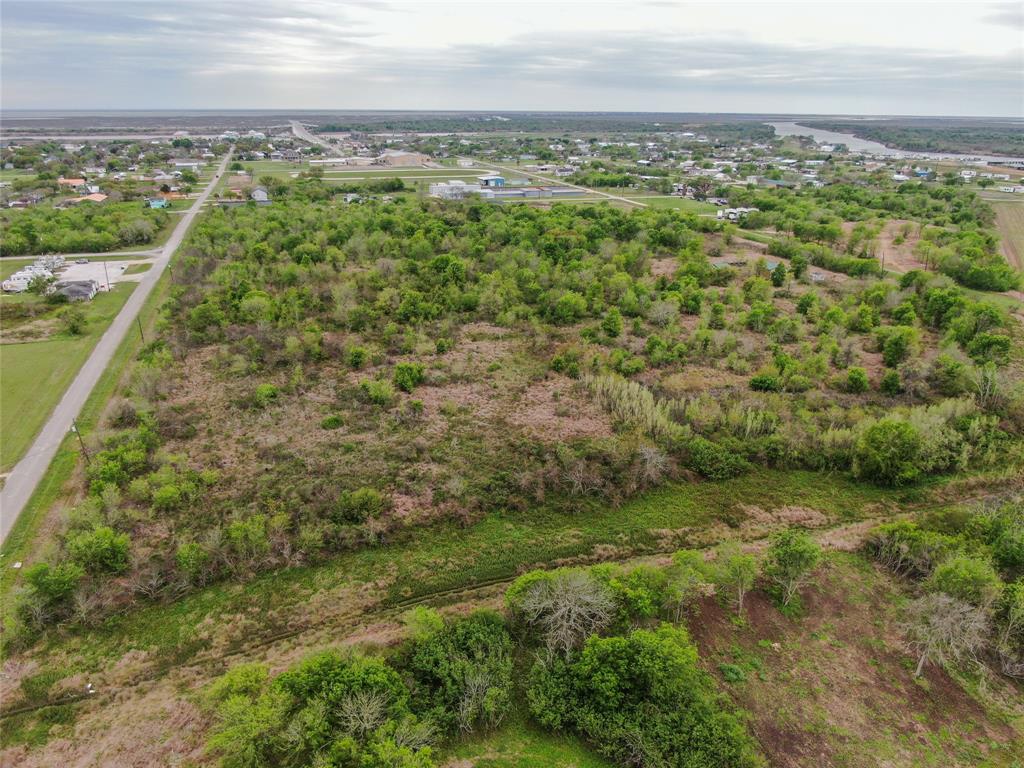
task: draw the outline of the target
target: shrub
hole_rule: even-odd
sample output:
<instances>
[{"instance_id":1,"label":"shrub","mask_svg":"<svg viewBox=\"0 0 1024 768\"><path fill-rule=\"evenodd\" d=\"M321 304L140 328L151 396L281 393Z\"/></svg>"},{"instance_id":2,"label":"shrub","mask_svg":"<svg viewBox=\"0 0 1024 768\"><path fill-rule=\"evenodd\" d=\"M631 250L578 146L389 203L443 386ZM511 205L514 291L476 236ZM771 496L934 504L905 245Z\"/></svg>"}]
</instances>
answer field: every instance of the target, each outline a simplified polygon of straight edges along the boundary
<instances>
[{"instance_id":1,"label":"shrub","mask_svg":"<svg viewBox=\"0 0 1024 768\"><path fill-rule=\"evenodd\" d=\"M621 335L623 328L623 320L621 314L617 307L612 307L605 315L602 320L601 327L608 337L612 338L616 338Z\"/></svg>"},{"instance_id":2,"label":"shrub","mask_svg":"<svg viewBox=\"0 0 1024 768\"><path fill-rule=\"evenodd\" d=\"M886 366L893 368L916 352L919 345L919 334L916 328L905 326L891 326L880 329L877 333L878 340L883 354L883 360Z\"/></svg>"},{"instance_id":3,"label":"shrub","mask_svg":"<svg viewBox=\"0 0 1024 768\"><path fill-rule=\"evenodd\" d=\"M557 324L569 324L574 322L584 316L587 310L587 303L585 298L581 295L573 291L567 291L557 299L552 308L552 320Z\"/></svg>"},{"instance_id":4,"label":"shrub","mask_svg":"<svg viewBox=\"0 0 1024 768\"><path fill-rule=\"evenodd\" d=\"M790 528L776 535L766 555L763 573L776 588L783 605L788 605L801 587L805 584L810 574L819 563L822 557L821 549L806 533L798 529Z\"/></svg>"},{"instance_id":5,"label":"shrub","mask_svg":"<svg viewBox=\"0 0 1024 768\"><path fill-rule=\"evenodd\" d=\"M82 308L76 305L72 305L65 308L59 313L62 329L70 335L77 336L81 335L85 332L87 325L87 319L85 313Z\"/></svg>"},{"instance_id":6,"label":"shrub","mask_svg":"<svg viewBox=\"0 0 1024 768\"><path fill-rule=\"evenodd\" d=\"M686 442L687 466L708 478L714 480L725 480L742 474L750 469L749 462L727 448L700 436L695 436Z\"/></svg>"},{"instance_id":7,"label":"shrub","mask_svg":"<svg viewBox=\"0 0 1024 768\"><path fill-rule=\"evenodd\" d=\"M952 557L939 564L932 573L928 581L928 587L931 591L944 593L969 604L984 608L992 606L999 596L1003 584L995 570L987 559L961 554Z\"/></svg>"},{"instance_id":8,"label":"shrub","mask_svg":"<svg viewBox=\"0 0 1024 768\"><path fill-rule=\"evenodd\" d=\"M350 367L354 369L360 369L365 365L369 358L369 353L364 347L356 346L349 349L347 356L347 362Z\"/></svg>"},{"instance_id":9,"label":"shrub","mask_svg":"<svg viewBox=\"0 0 1024 768\"><path fill-rule=\"evenodd\" d=\"M389 407L393 401L395 396L395 392L391 382L384 380L366 380L360 383L360 389L365 399L371 403L383 407Z\"/></svg>"},{"instance_id":10,"label":"shrub","mask_svg":"<svg viewBox=\"0 0 1024 768\"><path fill-rule=\"evenodd\" d=\"M423 382L425 378L424 369L424 365L419 363L400 362L396 366L393 376L394 384L401 390L407 392L412 392L414 388Z\"/></svg>"},{"instance_id":11,"label":"shrub","mask_svg":"<svg viewBox=\"0 0 1024 768\"><path fill-rule=\"evenodd\" d=\"M73 595L84 573L82 567L74 563L65 563L53 566L47 563L36 563L25 570L25 579L32 593L45 604L53 606L68 602Z\"/></svg>"},{"instance_id":12,"label":"shrub","mask_svg":"<svg viewBox=\"0 0 1024 768\"><path fill-rule=\"evenodd\" d=\"M178 569L191 584L202 584L208 578L211 560L211 554L197 542L186 542L179 546L175 554L175 563Z\"/></svg>"},{"instance_id":13,"label":"shrub","mask_svg":"<svg viewBox=\"0 0 1024 768\"><path fill-rule=\"evenodd\" d=\"M128 567L129 538L127 534L118 534L108 526L98 526L89 531L79 533L68 538L66 543L69 555L74 562L80 565L90 574L111 573L123 573Z\"/></svg>"},{"instance_id":14,"label":"shrub","mask_svg":"<svg viewBox=\"0 0 1024 768\"><path fill-rule=\"evenodd\" d=\"M343 418L338 414L332 414L327 416L322 420L320 425L323 430L332 430L340 428L343 424Z\"/></svg>"},{"instance_id":15,"label":"shrub","mask_svg":"<svg viewBox=\"0 0 1024 768\"><path fill-rule=\"evenodd\" d=\"M254 391L252 399L254 406L258 408L265 408L277 399L279 392L278 388L274 385L269 383L265 383L257 386Z\"/></svg>"},{"instance_id":16,"label":"shrub","mask_svg":"<svg viewBox=\"0 0 1024 768\"><path fill-rule=\"evenodd\" d=\"M763 373L753 376L748 384L753 391L775 392L781 391L782 387L779 377L773 374L767 373Z\"/></svg>"},{"instance_id":17,"label":"shrub","mask_svg":"<svg viewBox=\"0 0 1024 768\"><path fill-rule=\"evenodd\" d=\"M343 491L340 495L336 507L336 517L346 523L361 523L383 512L386 507L386 499L381 493L371 488L363 487L353 491Z\"/></svg>"},{"instance_id":18,"label":"shrub","mask_svg":"<svg viewBox=\"0 0 1024 768\"><path fill-rule=\"evenodd\" d=\"M873 531L866 543L867 548L881 564L896 573L903 576L924 577L930 575L938 563L948 556L956 547L956 542L952 537L933 531L924 530L916 523L908 521L899 521L883 524Z\"/></svg>"},{"instance_id":19,"label":"shrub","mask_svg":"<svg viewBox=\"0 0 1024 768\"><path fill-rule=\"evenodd\" d=\"M922 439L917 429L908 422L891 417L880 420L863 431L856 444L854 455L854 473L859 477L871 480L879 484L897 487L914 482L921 473L919 463L922 447Z\"/></svg>"},{"instance_id":20,"label":"shrub","mask_svg":"<svg viewBox=\"0 0 1024 768\"><path fill-rule=\"evenodd\" d=\"M880 388L882 392L891 396L895 396L902 393L903 389L898 371L890 369L885 371L880 382Z\"/></svg>"},{"instance_id":21,"label":"shrub","mask_svg":"<svg viewBox=\"0 0 1024 768\"><path fill-rule=\"evenodd\" d=\"M557 658L539 660L531 671L527 697L532 713L545 728L575 728L603 754L622 765L668 765L684 768L751 768L759 764L752 741L738 718L722 709L709 676L697 666L697 653L685 630L664 625L655 630L637 630L624 637L590 637L577 659L565 663Z\"/></svg>"},{"instance_id":22,"label":"shrub","mask_svg":"<svg viewBox=\"0 0 1024 768\"><path fill-rule=\"evenodd\" d=\"M493 612L481 611L466 618L452 622L414 641L405 666L413 680L412 700L416 709L446 730L472 731L476 726L496 727L512 707L513 644L501 617Z\"/></svg>"},{"instance_id":23,"label":"shrub","mask_svg":"<svg viewBox=\"0 0 1024 768\"><path fill-rule=\"evenodd\" d=\"M863 368L857 367L852 367L848 372L846 382L846 391L853 393L862 393L868 391L870 384L866 372Z\"/></svg>"}]
</instances>

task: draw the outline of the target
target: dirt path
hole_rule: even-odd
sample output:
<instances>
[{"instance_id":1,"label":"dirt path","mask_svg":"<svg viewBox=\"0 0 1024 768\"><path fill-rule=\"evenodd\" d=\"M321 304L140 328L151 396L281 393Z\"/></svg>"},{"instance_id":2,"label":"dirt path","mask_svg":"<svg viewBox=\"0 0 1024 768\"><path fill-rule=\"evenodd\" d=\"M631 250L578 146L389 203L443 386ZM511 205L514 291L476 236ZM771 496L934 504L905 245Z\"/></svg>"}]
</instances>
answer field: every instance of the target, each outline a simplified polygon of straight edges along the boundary
<instances>
[{"instance_id":1,"label":"dirt path","mask_svg":"<svg viewBox=\"0 0 1024 768\"><path fill-rule=\"evenodd\" d=\"M413 606L426 604L459 613L485 606L499 607L506 586L517 577L512 575L405 599L388 599L386 584L337 586L315 599L316 605L301 618L277 617L285 627L255 638L266 615L242 615L209 628L215 639L211 647L186 658L153 660L145 651L131 651L99 673L86 678L80 674L61 683L64 693L51 699L50 705L79 702L74 740L58 739L29 754L18 748L0 752L0 766L94 765L157 766L199 757L207 724L192 695L231 665L244 661L260 661L277 671L319 648L373 644L392 644L402 638L401 615ZM763 551L770 535L781 527L801 521L812 529L812 535L827 549L850 551L858 547L869 530L881 522L927 510L1005 495L1017 486L1011 483L1011 490L975 494L903 508L897 513L884 513L850 523L830 525L819 511L788 507L769 510L747 507L751 526L740 539L748 551ZM596 549L592 556L575 559L572 564L615 562L627 565L662 562L679 547L675 544L634 552ZM723 532L710 528L706 547L718 543ZM94 683L97 693L90 695L83 693L85 683ZM17 680L7 680L4 687L9 691L17 690ZM16 704L5 711L4 718L18 709ZM550 567L570 563L550 563Z\"/></svg>"}]
</instances>

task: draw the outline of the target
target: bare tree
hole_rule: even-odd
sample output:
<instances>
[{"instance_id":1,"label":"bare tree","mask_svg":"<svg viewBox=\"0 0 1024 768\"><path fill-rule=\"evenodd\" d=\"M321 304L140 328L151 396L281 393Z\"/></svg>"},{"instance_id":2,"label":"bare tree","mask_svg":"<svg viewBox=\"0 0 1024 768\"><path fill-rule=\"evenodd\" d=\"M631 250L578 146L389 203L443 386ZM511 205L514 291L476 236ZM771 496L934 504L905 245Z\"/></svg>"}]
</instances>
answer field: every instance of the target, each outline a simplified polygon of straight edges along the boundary
<instances>
[{"instance_id":1,"label":"bare tree","mask_svg":"<svg viewBox=\"0 0 1024 768\"><path fill-rule=\"evenodd\" d=\"M914 677L920 676L927 660L939 664L971 658L985 645L989 627L987 615L983 610L943 593L931 593L913 601L908 605L905 627L910 645L920 655Z\"/></svg>"},{"instance_id":2,"label":"bare tree","mask_svg":"<svg viewBox=\"0 0 1024 768\"><path fill-rule=\"evenodd\" d=\"M667 456L656 447L645 445L639 448L638 455L640 476L642 484L650 486L658 484L669 470L669 461Z\"/></svg>"},{"instance_id":3,"label":"bare tree","mask_svg":"<svg viewBox=\"0 0 1024 768\"><path fill-rule=\"evenodd\" d=\"M459 701L457 716L460 729L467 732L471 731L474 723L483 712L486 697L491 684L490 675L485 668L473 667L466 671L463 682L462 694Z\"/></svg>"},{"instance_id":4,"label":"bare tree","mask_svg":"<svg viewBox=\"0 0 1024 768\"><path fill-rule=\"evenodd\" d=\"M382 691L360 690L351 694L341 701L339 705L338 714L339 721L346 732L360 737L364 737L378 728L385 722L387 716L388 698Z\"/></svg>"},{"instance_id":5,"label":"bare tree","mask_svg":"<svg viewBox=\"0 0 1024 768\"><path fill-rule=\"evenodd\" d=\"M411 717L407 717L399 722L395 729L394 736L394 743L400 747L406 747L414 751L430 746L437 741L437 728L431 720L418 720Z\"/></svg>"},{"instance_id":6,"label":"bare tree","mask_svg":"<svg viewBox=\"0 0 1024 768\"><path fill-rule=\"evenodd\" d=\"M614 601L607 588L585 571L573 570L554 573L549 578L536 582L523 598L520 607L525 619L530 625L538 627L548 648L565 654L580 646L587 637L605 628L610 622L614 613Z\"/></svg>"}]
</instances>

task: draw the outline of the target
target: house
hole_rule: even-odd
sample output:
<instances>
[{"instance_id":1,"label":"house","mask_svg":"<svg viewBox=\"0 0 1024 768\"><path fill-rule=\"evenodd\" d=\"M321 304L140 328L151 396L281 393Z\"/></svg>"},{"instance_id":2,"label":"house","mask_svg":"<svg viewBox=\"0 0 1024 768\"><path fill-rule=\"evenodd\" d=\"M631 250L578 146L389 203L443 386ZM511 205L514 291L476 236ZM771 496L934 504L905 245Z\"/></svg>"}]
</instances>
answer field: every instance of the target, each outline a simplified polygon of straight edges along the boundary
<instances>
[{"instance_id":1,"label":"house","mask_svg":"<svg viewBox=\"0 0 1024 768\"><path fill-rule=\"evenodd\" d=\"M57 283L54 287L54 292L65 296L71 302L92 300L95 296L99 289L99 284L96 280L91 279L87 280L63 281Z\"/></svg>"},{"instance_id":2,"label":"house","mask_svg":"<svg viewBox=\"0 0 1024 768\"><path fill-rule=\"evenodd\" d=\"M258 204L269 204L271 201L267 190L263 187L255 187L250 194L250 198Z\"/></svg>"},{"instance_id":3,"label":"house","mask_svg":"<svg viewBox=\"0 0 1024 768\"><path fill-rule=\"evenodd\" d=\"M70 178L58 177L58 184L63 187L67 187L76 188L85 186L86 182L85 178Z\"/></svg>"},{"instance_id":4,"label":"house","mask_svg":"<svg viewBox=\"0 0 1024 768\"><path fill-rule=\"evenodd\" d=\"M505 187L505 178L496 174L488 174L477 177L481 187Z\"/></svg>"},{"instance_id":5,"label":"house","mask_svg":"<svg viewBox=\"0 0 1024 768\"><path fill-rule=\"evenodd\" d=\"M469 168L473 166L473 160L470 158L460 157L457 161L458 166L461 168Z\"/></svg>"},{"instance_id":6,"label":"house","mask_svg":"<svg viewBox=\"0 0 1024 768\"><path fill-rule=\"evenodd\" d=\"M911 180L907 175L900 173L896 173L891 175L891 179L896 182L905 182Z\"/></svg>"}]
</instances>

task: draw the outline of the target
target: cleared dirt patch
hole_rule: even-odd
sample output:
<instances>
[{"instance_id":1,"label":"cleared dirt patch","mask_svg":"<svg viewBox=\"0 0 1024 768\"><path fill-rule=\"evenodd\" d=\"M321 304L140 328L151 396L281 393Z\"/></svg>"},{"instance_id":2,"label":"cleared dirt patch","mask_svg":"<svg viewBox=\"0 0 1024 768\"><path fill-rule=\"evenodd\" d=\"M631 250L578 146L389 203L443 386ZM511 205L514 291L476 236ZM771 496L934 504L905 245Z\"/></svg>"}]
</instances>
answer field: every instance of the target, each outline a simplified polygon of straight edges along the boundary
<instances>
[{"instance_id":1,"label":"cleared dirt patch","mask_svg":"<svg viewBox=\"0 0 1024 768\"><path fill-rule=\"evenodd\" d=\"M903 650L898 623L898 593L891 578L855 557L835 554L817 576L817 585L803 592L804 617L786 618L763 592L754 593L745 608L746 621L738 626L716 600L707 598L689 624L707 669L716 676L737 704L752 714L750 726L773 767L844 766L855 768L937 765L967 768L996 753L1006 758L1019 748L1019 733L992 717L943 670L929 666L923 682L913 680L909 653Z\"/></svg>"}]
</instances>

